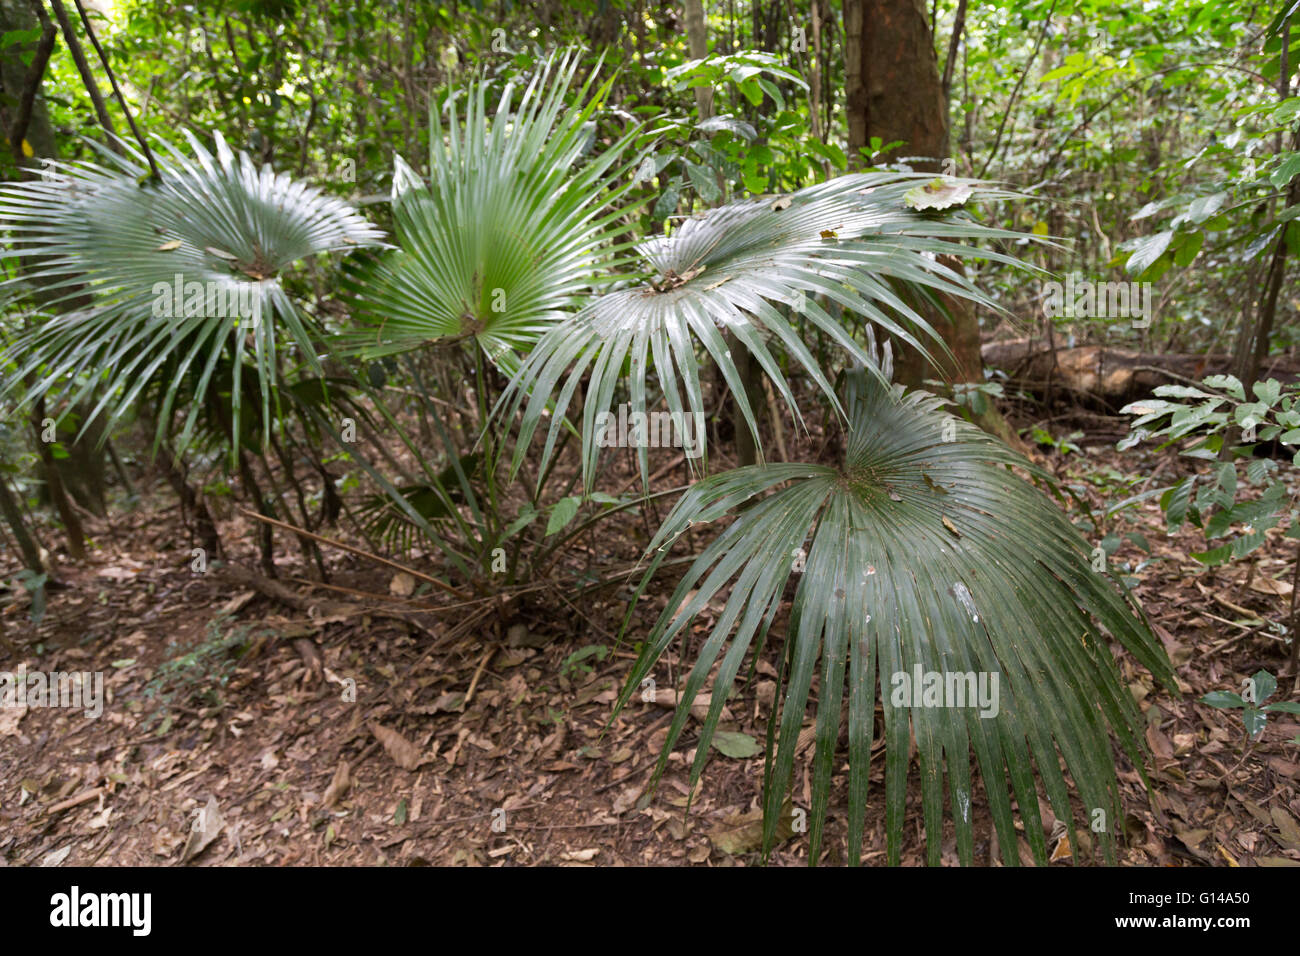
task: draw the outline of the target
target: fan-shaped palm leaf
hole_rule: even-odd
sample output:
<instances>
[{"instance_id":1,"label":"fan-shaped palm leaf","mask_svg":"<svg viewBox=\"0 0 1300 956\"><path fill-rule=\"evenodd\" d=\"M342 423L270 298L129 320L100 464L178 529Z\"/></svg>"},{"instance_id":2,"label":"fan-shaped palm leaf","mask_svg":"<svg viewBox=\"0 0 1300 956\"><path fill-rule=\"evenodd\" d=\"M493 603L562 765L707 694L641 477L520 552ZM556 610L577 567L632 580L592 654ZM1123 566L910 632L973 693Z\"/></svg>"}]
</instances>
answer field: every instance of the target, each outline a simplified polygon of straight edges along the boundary
<instances>
[{"instance_id":1,"label":"fan-shaped palm leaf","mask_svg":"<svg viewBox=\"0 0 1300 956\"><path fill-rule=\"evenodd\" d=\"M670 413L699 421L705 411L697 365L701 348L719 367L757 443L755 416L723 332L727 332L756 359L800 422L801 415L770 346L775 340L840 409L831 385L781 306L791 307L862 363L868 359L845 327L816 301L818 296L859 315L924 352L924 341L942 341L900 292L900 284L930 297L947 294L997 308L960 273L947 266L939 256L980 256L1024 267L1022 262L994 251L976 250L961 241L1023 237L966 219L948 221L912 210L904 199L909 190L934 178L893 172L844 176L785 196L749 199L686 220L673 235L651 239L638 247L656 275L634 287L609 292L546 333L531 354L499 408L515 413L528 393L514 463L516 469L545 410L555 401L541 467L549 460L565 414L584 375L590 373L583 412L583 463L586 486L590 490L600 449L596 416L611 410L617 385L629 371L631 413L647 412L647 371L652 364ZM641 470L646 474L646 451L641 449ZM988 190L983 195L995 198L1009 194Z\"/></svg>"},{"instance_id":2,"label":"fan-shaped palm leaf","mask_svg":"<svg viewBox=\"0 0 1300 956\"><path fill-rule=\"evenodd\" d=\"M215 366L223 359L234 364L233 418L237 432L241 398L240 375L248 353L259 372L265 416L274 375L280 324L313 368L317 361L307 323L281 286L283 271L305 257L377 243L381 234L343 202L263 166L259 170L243 152L236 157L218 132L215 158L188 132L193 159L168 146L169 156L158 156L161 179L150 177L141 154L122 157L101 148L108 166L87 162L59 165L60 173L46 180L6 184L0 191L0 221L16 244L0 255L23 258L25 274L4 284L10 296L39 287L45 309L71 307L70 312L41 319L11 344L6 357L18 364L18 377L39 376L33 395L66 388L79 398L92 389L104 388L99 405L115 412L130 407L153 376L169 362L172 383L182 381L192 367L201 370L192 398L202 403ZM177 393L174 385L166 391L159 427L167 420ZM197 409L191 409L181 443L188 439Z\"/></svg>"},{"instance_id":3,"label":"fan-shaped palm leaf","mask_svg":"<svg viewBox=\"0 0 1300 956\"><path fill-rule=\"evenodd\" d=\"M848 839L853 862L860 854L878 682L886 737L885 797L889 861L898 863L908 771L909 730L915 733L929 861L939 862L945 775L961 861L970 863L973 845L971 751L975 752L1005 863L1018 862L1008 777L1035 857L1044 863L1046 853L1033 778L1035 767L1058 819L1073 819L1061 758L1089 815L1082 825L1107 821L1099 841L1108 855L1120 808L1109 729L1140 768L1142 721L1107 647L1108 634L1169 687L1174 685L1168 661L1143 621L1105 576L1091 570L1088 547L1049 499L1005 466L1031 467L999 443L942 411L940 399L923 392L902 393L859 371L849 379L850 434L844 465L777 464L736 469L699 482L682 498L650 546L654 558L642 588L686 526L719 518L744 501L775 492L741 513L693 563L650 634L619 701L621 708L667 647L730 582L731 594L689 673L655 778L682 731L691 702L722 655L692 771L692 785L703 768L723 704L752 641L765 639L798 555L808 552L791 610L779 734L765 779L766 838L770 845L820 656L810 858L817 860L847 682L849 781ZM992 689L984 709L923 706L901 694L915 686L917 671L941 675L948 693ZM951 675L984 675L984 686Z\"/></svg>"},{"instance_id":4,"label":"fan-shaped palm leaf","mask_svg":"<svg viewBox=\"0 0 1300 956\"><path fill-rule=\"evenodd\" d=\"M487 108L488 82L481 80L469 87L463 127L452 98L447 133L437 111L431 111L430 181L426 184L399 158L395 177L393 211L399 248L355 270L349 282L360 327L344 338L368 357L387 354L442 341L474 337L493 360L514 371L513 353L527 350L576 295L607 279L619 260L617 212L607 211L632 185L624 155L641 129L635 128L607 147L584 160L594 135L593 115L604 99L611 79L592 96L593 74L571 98L568 93L581 59L573 52L552 60L527 85L515 106L515 85L507 85L491 118Z\"/></svg>"}]
</instances>

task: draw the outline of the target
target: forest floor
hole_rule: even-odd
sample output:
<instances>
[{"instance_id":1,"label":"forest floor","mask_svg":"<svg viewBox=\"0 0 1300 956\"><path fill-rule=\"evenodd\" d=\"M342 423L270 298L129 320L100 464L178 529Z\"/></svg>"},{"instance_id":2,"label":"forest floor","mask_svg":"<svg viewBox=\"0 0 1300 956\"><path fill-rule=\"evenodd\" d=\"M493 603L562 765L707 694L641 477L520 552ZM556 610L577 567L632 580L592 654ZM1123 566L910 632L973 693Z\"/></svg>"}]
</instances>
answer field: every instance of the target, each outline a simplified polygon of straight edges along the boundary
<instances>
[{"instance_id":1,"label":"forest floor","mask_svg":"<svg viewBox=\"0 0 1300 956\"><path fill-rule=\"evenodd\" d=\"M638 805L672 717L670 690L652 704L637 696L606 730L616 696L634 657L630 645L614 646L629 592L625 585L575 602L568 597L588 563L580 552L551 570L553 581L523 597L519 625L502 634L495 603L457 609L410 588L411 582L348 554L328 551L332 589L309 581L303 567L284 557L280 579L295 599L277 600L218 562L195 574L179 514L160 498L90 527L97 545L83 565L61 564L45 618L34 628L19 604L8 606L3 629L29 671L103 671L109 699L99 720L68 709L0 708L0 865L742 865L755 864L762 756L714 755L686 814L692 719L652 803ZM1168 538L1154 498L1117 515L1106 530L1143 536L1153 554L1128 537L1111 560L1129 566L1138 596L1177 668L1179 699L1117 649L1122 671L1147 719L1154 801L1122 754L1119 759L1126 817L1119 862L1126 865L1300 865L1300 722L1279 714L1247 751L1239 712L1212 709L1197 700L1211 690L1240 690L1243 676L1284 669L1290 647L1262 622L1285 618L1295 544L1274 536L1253 562L1208 573L1187 555L1201 546L1190 529ZM1190 462L1136 450L1120 454L1104 430L1076 453L1039 456L1094 509L1174 480ZM763 741L774 692L776 639L750 682L741 681L722 728ZM883 760L875 759L868 806L865 863L884 863ZM823 864L844 861L846 774L839 773L832 796ZM634 562L644 529L631 518L623 541L606 529L587 557L596 567L617 550L623 567ZM236 565L256 567L252 522L234 513L220 527ZM913 762L902 862L923 863L919 787ZM1000 862L987 808L976 793L977 863ZM1040 800L1055 865L1073 864L1062 822ZM666 602L671 582L659 582L629 632L638 640ZM797 832L776 847L773 865L807 863L807 834ZM811 731L795 770L795 805L810 805ZM950 823L942 841L944 863L958 862ZM700 617L693 638L707 632L720 605ZM0 651L0 670L17 671L20 661ZM1290 679L1282 679L1276 699L1295 699ZM1029 861L1025 838L1013 852Z\"/></svg>"}]
</instances>

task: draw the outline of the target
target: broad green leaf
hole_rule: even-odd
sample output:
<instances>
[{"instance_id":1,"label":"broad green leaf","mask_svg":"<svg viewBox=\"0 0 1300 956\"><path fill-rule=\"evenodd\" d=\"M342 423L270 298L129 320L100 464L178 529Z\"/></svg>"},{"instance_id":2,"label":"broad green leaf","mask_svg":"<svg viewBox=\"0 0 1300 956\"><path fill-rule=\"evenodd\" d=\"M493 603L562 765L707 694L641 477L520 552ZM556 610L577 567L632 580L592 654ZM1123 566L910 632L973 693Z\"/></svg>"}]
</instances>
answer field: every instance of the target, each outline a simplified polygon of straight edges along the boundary
<instances>
[{"instance_id":1,"label":"broad green leaf","mask_svg":"<svg viewBox=\"0 0 1300 956\"><path fill-rule=\"evenodd\" d=\"M1274 693L1277 687L1277 680L1269 671L1261 670L1255 673L1251 679L1254 687L1253 704L1263 704Z\"/></svg>"},{"instance_id":2,"label":"broad green leaf","mask_svg":"<svg viewBox=\"0 0 1300 956\"><path fill-rule=\"evenodd\" d=\"M703 771L724 702L745 659L760 652L790 577L797 576L765 782L765 845L772 846L815 676L818 680L809 858L816 861L829 804L842 713L847 706L849 734L849 859L859 861L877 704L884 714L887 862L898 863L909 770L909 740L915 739L921 774L921 803L929 863L939 863L946 782L959 859L974 862L972 756L977 763L999 841L1015 846L1014 799L1036 861L1047 862L1034 778L1036 772L1055 814L1068 817L1071 802L1062 760L1084 805L1118 811L1119 795L1110 734L1140 768L1143 722L1108 648L1116 640L1170 688L1174 676L1158 640L1110 579L1091 570L1090 549L1048 497L1005 467L1011 464L1045 477L999 442L944 413L938 397L885 386L862 369L846 376L845 401L850 421L844 462L838 467L793 463L740 467L692 485L650 544L642 594L679 536L693 524L735 516L687 570L646 640L616 705L624 707L671 644L687 635L710 602L726 599L694 653L651 785L657 782L684 730L692 701L710 683L711 702L689 775L692 787ZM912 689L929 673L953 676L974 695L936 707L911 697ZM1097 837L1108 858L1114 846L1109 833ZM956 427L957 441L943 441L947 427Z\"/></svg>"},{"instance_id":3,"label":"broad green leaf","mask_svg":"<svg viewBox=\"0 0 1300 956\"><path fill-rule=\"evenodd\" d=\"M258 421L267 422L279 378L278 358L294 345L309 368L319 373L315 323L292 302L281 280L298 262L331 251L348 251L379 243L380 233L345 203L232 152L221 135L214 132L215 156L189 132L189 155L169 146L154 152L162 178L149 178L145 157L130 143L122 143L122 155L96 144L102 162L57 163L58 176L0 186L0 223L14 235L21 235L26 275L3 283L6 293L22 292L33 281L55 297L42 308L71 310L54 316L40 314L30 328L11 340L0 361L16 365L16 374L6 378L6 391L32 380L26 399L43 396L70 409L94 391L100 396L86 423L105 411L114 416L126 415L148 391L158 390L159 441L174 409L187 411L178 447L188 444L212 389L228 394L227 426L233 438L247 435L244 400L251 397ZM246 395L245 375L256 384L258 394ZM9 246L0 257L13 260L19 247ZM226 388L213 388L224 377Z\"/></svg>"},{"instance_id":4,"label":"broad green leaf","mask_svg":"<svg viewBox=\"0 0 1300 956\"><path fill-rule=\"evenodd\" d=\"M580 496L569 496L558 501L552 508L545 534L548 537L562 530L576 517L581 501Z\"/></svg>"},{"instance_id":5,"label":"broad green leaf","mask_svg":"<svg viewBox=\"0 0 1300 956\"><path fill-rule=\"evenodd\" d=\"M654 276L600 296L544 334L495 410L500 416L521 413L512 471L521 467L535 433L548 417L539 467L546 469L566 423L565 414L580 400L584 488L590 490L597 471L602 421L628 396L631 414L649 415L659 402L683 430L688 424L700 441L688 460L701 465L707 452L705 429L694 426L706 414L701 369L715 365L738 407L743 425L759 441L757 419L732 350L745 349L801 426L804 420L784 370L797 369L842 412L822 364L806 344L815 335L850 358L871 366L860 339L849 334L843 316L867 323L862 335L870 344L881 331L929 356L928 347L947 348L923 314L926 300L947 295L997 309L996 304L943 261L948 257L979 256L1013 266L1019 261L995 250L978 251L964 242L1021 236L980 225L965 217L950 220L909 210L903 195L934 177L889 172L847 175L779 197L740 200L686 219L668 235L654 237L637 246ZM649 477L649 450L643 445L636 450L643 481Z\"/></svg>"},{"instance_id":6,"label":"broad green leaf","mask_svg":"<svg viewBox=\"0 0 1300 956\"><path fill-rule=\"evenodd\" d=\"M724 755L736 759L746 759L761 753L763 749L753 737L744 733L726 732L715 732L711 745Z\"/></svg>"},{"instance_id":7,"label":"broad green leaf","mask_svg":"<svg viewBox=\"0 0 1300 956\"><path fill-rule=\"evenodd\" d=\"M1212 691L1199 698L1201 702L1215 708L1226 709L1239 708L1245 706L1245 702L1241 696L1233 692L1223 691Z\"/></svg>"},{"instance_id":8,"label":"broad green leaf","mask_svg":"<svg viewBox=\"0 0 1300 956\"><path fill-rule=\"evenodd\" d=\"M617 242L619 203L638 181L658 173L665 158L630 152L642 129L637 125L600 150L588 152L589 127L613 80L596 87L596 73L577 85L580 56L573 51L552 55L527 82L507 82L493 111L486 79L471 83L463 97L449 96L444 111L430 106L430 174L427 181L398 158L392 207L397 248L363 258L344 275L354 321L334 340L335 347L370 358L470 339L509 376L517 370L519 357L564 314L576 297L612 280L628 249Z\"/></svg>"},{"instance_id":9,"label":"broad green leaf","mask_svg":"<svg viewBox=\"0 0 1300 956\"><path fill-rule=\"evenodd\" d=\"M1131 274L1141 275L1161 257L1169 246L1174 235L1173 231L1167 230L1136 241L1133 245L1131 254L1126 263L1125 268Z\"/></svg>"}]
</instances>

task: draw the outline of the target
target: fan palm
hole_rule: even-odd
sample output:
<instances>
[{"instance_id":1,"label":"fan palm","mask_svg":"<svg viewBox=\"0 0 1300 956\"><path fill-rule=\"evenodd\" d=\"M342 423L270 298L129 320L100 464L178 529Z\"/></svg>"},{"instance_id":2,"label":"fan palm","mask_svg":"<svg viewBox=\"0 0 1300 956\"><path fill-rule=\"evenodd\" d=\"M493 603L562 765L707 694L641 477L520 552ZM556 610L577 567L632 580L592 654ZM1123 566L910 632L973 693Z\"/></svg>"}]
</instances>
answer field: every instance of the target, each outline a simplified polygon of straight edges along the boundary
<instances>
[{"instance_id":1,"label":"fan palm","mask_svg":"<svg viewBox=\"0 0 1300 956\"><path fill-rule=\"evenodd\" d=\"M192 158L169 146L159 159L160 177L149 176L144 157L126 143L122 157L98 146L108 165L84 162L57 165L58 176L0 187L0 222L15 244L0 255L23 258L25 273L5 283L4 291L12 297L37 287L45 310L66 309L62 314L41 317L9 345L4 358L17 364L16 381L35 376L34 396L64 390L76 401L94 389L102 389L96 412L106 408L115 415L131 407L151 380L165 369L168 379L159 416L160 435L191 369L199 374L185 397L193 400L179 444L186 444L218 364L232 365L231 418L237 435L244 388L239 384L246 360L252 364L261 383L262 417L267 420L282 327L309 367L319 371L310 323L287 294L281 280L293 264L319 254L377 244L381 233L343 202L232 152L219 133L214 133L216 156L188 132Z\"/></svg>"},{"instance_id":2,"label":"fan palm","mask_svg":"<svg viewBox=\"0 0 1300 956\"><path fill-rule=\"evenodd\" d=\"M771 845L820 656L812 787L811 861L818 858L842 713L847 702L849 777L848 843L851 861L859 861L878 686L884 721L886 824L889 862L898 863L909 765L909 732L915 735L929 863L939 862L945 775L960 860L969 864L973 854L971 750L975 753L1004 862L1018 863L1011 797L1013 792L1034 857L1042 864L1047 858L1033 776L1035 767L1058 819L1073 819L1061 759L1076 786L1091 825L1104 819L1098 841L1109 858L1113 825L1122 819L1109 731L1113 730L1128 757L1141 769L1142 720L1109 652L1108 634L1169 687L1174 683L1168 660L1142 619L1105 576L1090 570L1088 547L1051 501L1010 467L1033 468L1000 443L943 411L940 399L920 391L905 393L860 370L847 375L848 443L842 466L784 463L740 468L705 479L684 495L650 545L651 562L638 596L685 528L720 518L756 498L693 562L650 633L617 704L621 709L673 640L687 634L697 615L730 584L730 595L691 667L654 779L683 730L691 703L721 657L691 773L692 788L702 771L723 705L755 637L761 648L782 600L785 585L807 552L790 611L782 705L774 710L765 781L765 847ZM921 675L939 674L948 688L981 676L994 695L978 708L947 709L909 698Z\"/></svg>"},{"instance_id":3,"label":"fan palm","mask_svg":"<svg viewBox=\"0 0 1300 956\"><path fill-rule=\"evenodd\" d=\"M358 266L348 278L357 326L339 340L371 357L408 350L432 343L474 339L492 360L513 372L515 352L526 351L578 294L607 279L621 261L617 236L623 211L609 211L634 184L626 175L636 160L623 158L641 131L637 126L594 154L594 113L603 102L612 79L592 93L595 72L570 96L580 58L573 51L547 61L515 102L516 84L507 84L490 119L485 79L470 84L462 125L454 96L449 103L450 127L445 131L439 111L431 110L430 180L425 184L399 157L394 182L393 212L398 248Z\"/></svg>"},{"instance_id":4,"label":"fan palm","mask_svg":"<svg viewBox=\"0 0 1300 956\"><path fill-rule=\"evenodd\" d=\"M629 377L630 415L647 412L647 374L652 365L670 413L700 422L705 411L697 362L701 350L717 365L757 444L756 419L724 332L755 358L800 423L801 415L771 344L777 343L840 410L832 385L781 306L790 307L861 363L867 356L842 323L817 301L818 296L861 317L926 354L926 343L942 342L901 287L933 300L942 293L997 307L962 274L945 263L942 256L977 256L1019 265L1019 261L989 249L976 250L962 241L1023 237L965 219L944 220L914 209L910 193L934 177L886 172L845 176L783 196L746 199L686 220L673 234L650 239L637 247L650 269L627 287L604 294L545 332L497 409L513 414L524 407L514 464L517 469L541 419L555 403L540 466L545 469L574 395L585 376L590 375L583 408L583 469L586 488L590 491L600 450L598 416L610 412L619 382ZM973 181L951 180L968 197L976 186ZM640 448L642 478L647 473L647 454ZM981 195L992 198L1008 195L988 188Z\"/></svg>"},{"instance_id":5,"label":"fan palm","mask_svg":"<svg viewBox=\"0 0 1300 956\"><path fill-rule=\"evenodd\" d=\"M613 79L597 86L595 69L581 85L574 82L582 62L577 50L551 56L526 83L507 82L492 108L490 82L481 78L467 87L462 117L455 93L447 100L447 126L440 111L431 109L428 182L398 158L392 202L396 249L357 258L346 275L353 321L332 343L335 348L375 359L400 353L416 387L413 396L442 445L443 468L426 453L413 456L423 474L405 477L366 504L370 527L396 543L408 543L414 529L444 549L449 546L434 525L453 528L478 556L489 555L521 526L500 512L493 469L464 469L491 400L486 393L493 381L475 368L482 409L465 408L454 418L432 405L435 385L411 359L424 346L469 343L473 348L435 357L433 378L450 367L449 381L464 376L462 362L476 363L483 355L508 375L517 371L519 354L527 351L579 296L617 279L631 245L619 237L627 210L617 208L637 181L629 174L641 158L633 146L645 133L638 124L603 144L596 134L596 121ZM391 432L415 451L396 416L389 414L378 394L369 394ZM542 491L541 481L529 493L534 500ZM457 389L446 398L464 399Z\"/></svg>"}]
</instances>

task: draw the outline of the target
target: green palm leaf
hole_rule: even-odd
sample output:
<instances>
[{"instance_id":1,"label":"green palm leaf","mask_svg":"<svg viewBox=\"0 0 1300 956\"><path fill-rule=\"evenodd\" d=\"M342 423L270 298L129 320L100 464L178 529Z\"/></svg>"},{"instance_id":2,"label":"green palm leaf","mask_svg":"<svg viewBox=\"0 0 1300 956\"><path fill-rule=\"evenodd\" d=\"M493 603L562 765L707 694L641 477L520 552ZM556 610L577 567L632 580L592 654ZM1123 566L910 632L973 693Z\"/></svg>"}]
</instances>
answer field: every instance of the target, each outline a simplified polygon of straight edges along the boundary
<instances>
[{"instance_id":1,"label":"green palm leaf","mask_svg":"<svg viewBox=\"0 0 1300 956\"><path fill-rule=\"evenodd\" d=\"M941 341L899 287L933 298L943 293L998 308L964 276L944 263L940 256L978 256L1023 267L1024 263L994 251L976 250L962 241L1024 237L969 220L944 220L912 210L904 198L910 189L934 177L894 173L870 173L841 177L785 196L747 199L687 220L671 236L657 237L637 246L654 274L631 287L607 293L545 333L498 408L511 414L524 407L514 464L516 470L543 415L555 404L540 467L550 459L565 414L584 376L590 375L583 410L583 464L586 487L591 487L600 450L597 415L610 412L619 382L629 376L631 413L647 411L647 373L652 364L669 411L699 422L705 412L698 371L701 351L719 367L757 443L757 424L724 335L726 331L757 360L799 422L803 420L772 347L776 343L840 409L834 390L783 307L792 308L861 363L869 360L841 322L816 301L820 296L925 352L924 342ZM640 449L641 471L647 473L646 452ZM986 189L985 197L1000 198L1008 194Z\"/></svg>"},{"instance_id":2,"label":"green palm leaf","mask_svg":"<svg viewBox=\"0 0 1300 956\"><path fill-rule=\"evenodd\" d=\"M482 79L469 87L462 125L454 98L449 105L450 127L445 131L438 111L431 111L430 179L426 185L399 157L395 178L393 212L399 248L361 266L349 277L359 327L346 333L342 343L371 358L433 343L473 337L493 360L515 371L514 353L527 350L580 293L609 278L628 246L615 241L622 212L607 212L633 185L631 179L619 184L635 161L622 158L641 131L635 128L590 157L595 110L603 103L612 79L592 94L594 73L572 97L568 94L581 59L572 52L549 62L528 84L515 105L515 85L507 85L491 118L487 107L488 83Z\"/></svg>"},{"instance_id":3,"label":"green palm leaf","mask_svg":"<svg viewBox=\"0 0 1300 956\"><path fill-rule=\"evenodd\" d=\"M971 751L975 753L1005 863L1017 863L1012 795L1018 804L1037 861L1047 861L1033 777L1036 770L1058 819L1073 820L1062 760L1089 816L1076 826L1106 821L1098 840L1109 859L1116 825L1122 818L1109 732L1140 769L1142 720L1107 648L1109 635L1170 688L1174 679L1163 649L1113 583L1091 570L1088 546L1049 499L1006 466L1033 467L977 429L942 412L939 398L883 385L862 370L848 376L849 442L842 467L789 463L741 468L700 481L682 498L650 546L653 561L640 588L644 589L673 542L689 525L721 518L742 502L773 492L740 514L693 563L647 639L617 706L623 706L665 650L729 583L731 594L689 673L655 776L656 781L685 725L688 708L716 663L712 702L691 769L692 787L703 769L719 714L754 639L762 646L801 548L808 554L791 609L779 730L766 774L765 821L769 846L792 771L794 751L820 658L812 796L811 861L818 857L840 724L847 692L849 779L848 839L852 862L859 860L878 685L886 738L885 797L889 862L899 862L911 732L916 739L929 862L939 862L945 777L960 859L968 865L973 856ZM988 689L997 674L997 708L910 706L895 675L912 677L916 668L926 673L986 675Z\"/></svg>"},{"instance_id":4,"label":"green palm leaf","mask_svg":"<svg viewBox=\"0 0 1300 956\"><path fill-rule=\"evenodd\" d=\"M188 397L201 404L218 362L233 362L232 420L238 434L241 400L240 375L246 359L254 364L262 386L263 418L267 417L281 325L310 367L318 368L308 322L287 295L280 279L293 264L313 255L377 244L381 234L343 202L264 166L258 169L244 152L236 157L217 132L215 157L188 132L192 158L168 146L168 155L157 156L161 179L150 178L143 156L133 151L125 158L100 147L107 166L88 162L56 165L59 173L47 179L7 184L0 189L0 222L15 244L0 255L22 258L26 273L5 283L2 291L12 297L37 289L45 310L66 309L61 315L42 316L10 345L5 358L18 364L17 380L37 375L33 396L67 389L76 401L95 388L103 388L99 406L116 414L130 407L150 380L165 368L170 377L159 419L162 428L177 398L177 383L197 369L198 384ZM198 404L190 410L180 444L189 440Z\"/></svg>"}]
</instances>

